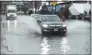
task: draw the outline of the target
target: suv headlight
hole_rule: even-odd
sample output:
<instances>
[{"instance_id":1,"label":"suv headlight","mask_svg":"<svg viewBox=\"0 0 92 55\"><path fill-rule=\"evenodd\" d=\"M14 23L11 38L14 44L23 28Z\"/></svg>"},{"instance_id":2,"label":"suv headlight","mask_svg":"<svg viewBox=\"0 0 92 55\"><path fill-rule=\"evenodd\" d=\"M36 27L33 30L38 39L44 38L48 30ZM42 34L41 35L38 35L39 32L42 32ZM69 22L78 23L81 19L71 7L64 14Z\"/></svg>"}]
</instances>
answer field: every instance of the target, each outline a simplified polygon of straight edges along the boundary
<instances>
[{"instance_id":1,"label":"suv headlight","mask_svg":"<svg viewBox=\"0 0 92 55\"><path fill-rule=\"evenodd\" d=\"M44 24L41 26L47 28L49 26L46 24Z\"/></svg>"}]
</instances>

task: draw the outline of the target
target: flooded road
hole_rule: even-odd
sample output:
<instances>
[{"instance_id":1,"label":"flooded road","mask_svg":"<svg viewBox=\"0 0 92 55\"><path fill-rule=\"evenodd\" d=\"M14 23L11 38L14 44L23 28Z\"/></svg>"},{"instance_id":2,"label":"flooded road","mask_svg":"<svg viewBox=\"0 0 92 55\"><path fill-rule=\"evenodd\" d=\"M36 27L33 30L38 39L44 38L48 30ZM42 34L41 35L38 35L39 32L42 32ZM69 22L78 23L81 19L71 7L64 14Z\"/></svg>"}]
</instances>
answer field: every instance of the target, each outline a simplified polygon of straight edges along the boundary
<instances>
[{"instance_id":1,"label":"flooded road","mask_svg":"<svg viewBox=\"0 0 92 55\"><path fill-rule=\"evenodd\" d=\"M3 24L2 28L3 32L2 30L2 38L6 38L3 40L2 41L2 50L1 48L2 53L10 54L14 53L15 54L90 54L90 37L91 39L90 34L90 23L88 21L80 20L66 20L67 28L67 34L63 36L59 36L58 34L53 35L43 36L42 37L40 28L35 19L30 16L26 16L22 15L24 16L19 16L17 17L17 21L13 22L15 21L10 21L9 27L7 21L6 19L5 21L5 16L2 16L3 20L2 21L2 26ZM13 49L12 50L10 53L9 48ZM4 47L6 44L7 48Z\"/></svg>"}]
</instances>

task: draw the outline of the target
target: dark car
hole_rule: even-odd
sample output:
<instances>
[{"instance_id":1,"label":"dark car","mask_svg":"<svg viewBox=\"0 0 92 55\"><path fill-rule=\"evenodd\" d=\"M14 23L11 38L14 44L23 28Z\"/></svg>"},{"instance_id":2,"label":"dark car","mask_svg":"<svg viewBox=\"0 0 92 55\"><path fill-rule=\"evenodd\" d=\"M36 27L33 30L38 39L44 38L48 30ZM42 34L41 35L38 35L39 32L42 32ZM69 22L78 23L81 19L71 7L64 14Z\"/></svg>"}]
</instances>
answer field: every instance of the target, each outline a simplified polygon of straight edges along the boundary
<instances>
[{"instance_id":1,"label":"dark car","mask_svg":"<svg viewBox=\"0 0 92 55\"><path fill-rule=\"evenodd\" d=\"M91 15L85 15L84 18L86 20L91 21Z\"/></svg>"},{"instance_id":2,"label":"dark car","mask_svg":"<svg viewBox=\"0 0 92 55\"><path fill-rule=\"evenodd\" d=\"M37 22L40 22L40 26L41 28L42 34L55 32L58 33L63 34L61 33L66 33L67 29L66 24L56 15L40 15L41 19L42 20Z\"/></svg>"}]
</instances>

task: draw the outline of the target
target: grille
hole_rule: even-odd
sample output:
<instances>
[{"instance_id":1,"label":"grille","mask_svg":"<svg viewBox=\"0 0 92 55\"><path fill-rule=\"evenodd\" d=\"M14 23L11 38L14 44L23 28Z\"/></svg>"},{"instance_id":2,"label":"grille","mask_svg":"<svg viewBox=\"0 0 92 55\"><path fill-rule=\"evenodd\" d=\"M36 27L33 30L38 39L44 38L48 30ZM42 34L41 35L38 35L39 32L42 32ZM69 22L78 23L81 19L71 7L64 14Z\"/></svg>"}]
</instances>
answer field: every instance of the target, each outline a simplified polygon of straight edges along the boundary
<instances>
[{"instance_id":1,"label":"grille","mask_svg":"<svg viewBox=\"0 0 92 55\"><path fill-rule=\"evenodd\" d=\"M61 27L61 25L49 25L49 27L58 28L56 27Z\"/></svg>"},{"instance_id":2,"label":"grille","mask_svg":"<svg viewBox=\"0 0 92 55\"><path fill-rule=\"evenodd\" d=\"M12 15L11 15L9 16L14 16Z\"/></svg>"}]
</instances>

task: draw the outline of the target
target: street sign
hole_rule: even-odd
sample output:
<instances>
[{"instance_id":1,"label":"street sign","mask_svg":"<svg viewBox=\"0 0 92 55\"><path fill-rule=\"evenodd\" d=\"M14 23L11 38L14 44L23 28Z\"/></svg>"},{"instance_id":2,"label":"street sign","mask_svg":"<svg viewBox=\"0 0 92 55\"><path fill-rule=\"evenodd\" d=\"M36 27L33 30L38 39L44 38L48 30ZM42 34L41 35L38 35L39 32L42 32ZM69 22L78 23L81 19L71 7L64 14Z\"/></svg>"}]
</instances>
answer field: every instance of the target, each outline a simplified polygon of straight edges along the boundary
<instances>
[{"instance_id":1,"label":"street sign","mask_svg":"<svg viewBox=\"0 0 92 55\"><path fill-rule=\"evenodd\" d=\"M56 6L56 2L54 0L51 4L54 6Z\"/></svg>"}]
</instances>

